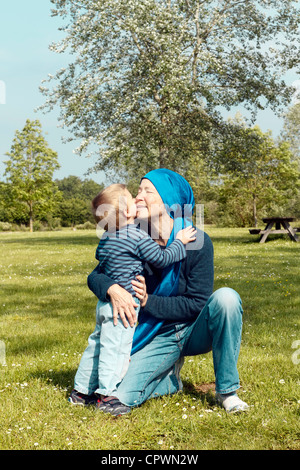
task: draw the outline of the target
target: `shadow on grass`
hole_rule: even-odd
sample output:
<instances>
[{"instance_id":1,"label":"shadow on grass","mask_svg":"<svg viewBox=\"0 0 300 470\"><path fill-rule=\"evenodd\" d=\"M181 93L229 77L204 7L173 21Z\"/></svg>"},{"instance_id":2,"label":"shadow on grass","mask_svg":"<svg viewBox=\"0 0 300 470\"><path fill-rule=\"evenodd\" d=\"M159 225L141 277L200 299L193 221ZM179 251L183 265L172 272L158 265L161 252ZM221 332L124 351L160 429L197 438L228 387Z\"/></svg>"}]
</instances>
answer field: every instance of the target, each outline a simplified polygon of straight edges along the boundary
<instances>
[{"instance_id":1,"label":"shadow on grass","mask_svg":"<svg viewBox=\"0 0 300 470\"><path fill-rule=\"evenodd\" d=\"M193 384L184 380L183 381L183 390L185 394L189 395L193 398L196 398L201 401L203 405L215 406L216 403L215 398L215 384L214 382L199 384Z\"/></svg>"},{"instance_id":2,"label":"shadow on grass","mask_svg":"<svg viewBox=\"0 0 300 470\"><path fill-rule=\"evenodd\" d=\"M66 370L41 370L30 373L27 376L28 379L32 378L41 380L47 383L64 390L65 392L66 400L69 396L69 395L73 388L74 384L74 379L77 369L68 369Z\"/></svg>"},{"instance_id":3,"label":"shadow on grass","mask_svg":"<svg viewBox=\"0 0 300 470\"><path fill-rule=\"evenodd\" d=\"M15 335L8 339L8 357L12 357L16 362L18 357L19 356L30 356L36 355L37 357L42 353L50 350L57 347L61 344L61 339L52 337L50 338L48 334L44 333L37 336L29 335L31 336L24 337L24 335Z\"/></svg>"},{"instance_id":4,"label":"shadow on grass","mask_svg":"<svg viewBox=\"0 0 300 470\"><path fill-rule=\"evenodd\" d=\"M288 234L270 234L264 244L259 244L260 235L250 235L247 228L243 233L232 233L232 229L229 228L227 234L225 230L220 228L220 231L216 233L211 233L210 236L213 242L220 243L237 243L263 246L265 244L271 244L276 241L289 241L292 246L297 244L295 241L291 240Z\"/></svg>"},{"instance_id":5,"label":"shadow on grass","mask_svg":"<svg viewBox=\"0 0 300 470\"><path fill-rule=\"evenodd\" d=\"M70 394L74 387L74 380L77 369L70 369L66 370L55 370L51 371L45 370L36 371L28 374L27 379L32 378L42 380L48 384L50 383L54 386L64 390L65 394L66 400L69 398ZM214 407L216 403L215 398L215 384L211 383L195 385L187 381L183 381L183 391L185 394L197 399L205 406L209 406Z\"/></svg>"},{"instance_id":6,"label":"shadow on grass","mask_svg":"<svg viewBox=\"0 0 300 470\"><path fill-rule=\"evenodd\" d=\"M53 235L53 232L47 232L47 235L42 236L40 232L34 232L33 234L26 237L22 237L10 239L4 239L3 244L14 244L35 245L39 244L52 245L95 245L99 239L96 233L83 234L76 232L69 234ZM211 234L210 237L213 243L228 243L255 244L259 244L259 236L251 236L246 233L245 234L231 235L229 232L228 235L224 234L219 234L217 235ZM288 240L293 243L289 238L288 235L270 235L265 243L269 243L276 240Z\"/></svg>"},{"instance_id":7,"label":"shadow on grass","mask_svg":"<svg viewBox=\"0 0 300 470\"><path fill-rule=\"evenodd\" d=\"M260 244L259 242L259 238L240 237L222 236L211 236L211 239L213 243L235 243L245 245L254 245L263 246L267 244L271 246L272 242L279 241L288 241L291 243L291 247L297 245L297 243L291 240L290 240L288 236L283 235L275 236L277 235L272 235L268 237L268 239L263 243L265 244ZM278 248L277 244L275 248ZM279 247L282 248L284 247Z\"/></svg>"},{"instance_id":8,"label":"shadow on grass","mask_svg":"<svg viewBox=\"0 0 300 470\"><path fill-rule=\"evenodd\" d=\"M255 242L255 243L258 241L248 238L250 237L245 236L237 235L236 236L228 234L229 235L224 235L220 234L216 235L211 234L210 237L213 243L228 243L247 244Z\"/></svg>"},{"instance_id":9,"label":"shadow on grass","mask_svg":"<svg viewBox=\"0 0 300 470\"><path fill-rule=\"evenodd\" d=\"M3 240L4 244L12 244L35 245L43 244L48 245L93 245L97 244L99 240L96 234L87 234L78 236L72 235L52 236L37 237L33 236L32 238L28 237L24 238L8 239Z\"/></svg>"},{"instance_id":10,"label":"shadow on grass","mask_svg":"<svg viewBox=\"0 0 300 470\"><path fill-rule=\"evenodd\" d=\"M2 298L5 303L6 311L3 307L0 312L0 316L9 314L12 315L18 315L18 318L24 316L25 321L29 316L36 315L46 320L54 318L63 319L67 319L73 317L77 318L80 315L82 319L89 318L95 308L96 302L96 298L87 288L85 279L81 282L76 282L54 285L47 285L47 288L43 285L37 287L33 286L21 287L17 282L6 286L2 286ZM78 293L81 288L83 293L78 297L74 298L74 294L71 295L67 289L64 293L62 287L66 289L69 285Z\"/></svg>"}]
</instances>

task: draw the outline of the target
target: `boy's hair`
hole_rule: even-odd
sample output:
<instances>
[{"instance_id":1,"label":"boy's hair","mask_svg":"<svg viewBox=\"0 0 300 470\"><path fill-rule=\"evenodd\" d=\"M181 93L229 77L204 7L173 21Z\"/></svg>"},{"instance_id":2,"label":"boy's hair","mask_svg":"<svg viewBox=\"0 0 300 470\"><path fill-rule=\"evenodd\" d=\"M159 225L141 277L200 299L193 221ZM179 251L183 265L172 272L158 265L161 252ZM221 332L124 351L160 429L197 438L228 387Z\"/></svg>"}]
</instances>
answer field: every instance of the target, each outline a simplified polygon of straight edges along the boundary
<instances>
[{"instance_id":1,"label":"boy's hair","mask_svg":"<svg viewBox=\"0 0 300 470\"><path fill-rule=\"evenodd\" d=\"M99 193L92 201L92 211L96 221L105 231L112 231L119 230L120 226L120 217L122 210L127 209L126 192L127 188L125 184L112 184L106 188Z\"/></svg>"}]
</instances>

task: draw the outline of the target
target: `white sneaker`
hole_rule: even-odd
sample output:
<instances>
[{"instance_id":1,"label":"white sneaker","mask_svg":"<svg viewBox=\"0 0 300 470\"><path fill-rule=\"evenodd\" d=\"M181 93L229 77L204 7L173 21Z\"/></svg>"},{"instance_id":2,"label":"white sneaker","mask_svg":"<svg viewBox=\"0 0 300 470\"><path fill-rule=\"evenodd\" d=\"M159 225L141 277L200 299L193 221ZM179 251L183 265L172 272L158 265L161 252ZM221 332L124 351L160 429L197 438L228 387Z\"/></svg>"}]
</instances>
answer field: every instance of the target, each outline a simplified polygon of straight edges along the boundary
<instances>
[{"instance_id":1,"label":"white sneaker","mask_svg":"<svg viewBox=\"0 0 300 470\"><path fill-rule=\"evenodd\" d=\"M236 393L228 394L224 394L216 393L216 399L217 403L223 407L228 413L236 413L240 412L247 411L249 408L248 404L241 400Z\"/></svg>"}]
</instances>

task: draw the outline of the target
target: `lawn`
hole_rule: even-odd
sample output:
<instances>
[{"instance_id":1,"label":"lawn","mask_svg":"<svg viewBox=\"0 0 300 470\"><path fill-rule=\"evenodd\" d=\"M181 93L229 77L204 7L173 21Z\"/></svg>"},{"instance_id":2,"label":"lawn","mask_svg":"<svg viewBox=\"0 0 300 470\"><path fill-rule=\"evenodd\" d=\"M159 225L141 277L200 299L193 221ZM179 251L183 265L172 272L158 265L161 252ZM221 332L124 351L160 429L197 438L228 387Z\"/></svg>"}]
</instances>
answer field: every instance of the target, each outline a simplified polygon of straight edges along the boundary
<instances>
[{"instance_id":1,"label":"lawn","mask_svg":"<svg viewBox=\"0 0 300 470\"><path fill-rule=\"evenodd\" d=\"M294 243L284 236L269 239L263 246L245 229L219 229L207 226L206 230L213 240L215 248L215 289L224 286L232 287L239 292L243 300L244 318L242 345L238 364L242 387L239 394L250 406L249 413L230 415L215 405L213 387L214 378L211 353L203 356L186 358L182 373L184 388L182 393L151 400L127 416L116 418L98 412L91 408L73 407L67 400L81 355L87 344L87 339L94 327L94 315L96 299L86 286L86 277L95 265L94 252L98 240L94 231L72 231L28 233L0 233L1 296L0 301L0 393L1 415L0 449L91 450L95 449L118 450L240 450L300 449L299 421L300 411L300 341L299 322L300 302L299 243Z\"/></svg>"}]
</instances>

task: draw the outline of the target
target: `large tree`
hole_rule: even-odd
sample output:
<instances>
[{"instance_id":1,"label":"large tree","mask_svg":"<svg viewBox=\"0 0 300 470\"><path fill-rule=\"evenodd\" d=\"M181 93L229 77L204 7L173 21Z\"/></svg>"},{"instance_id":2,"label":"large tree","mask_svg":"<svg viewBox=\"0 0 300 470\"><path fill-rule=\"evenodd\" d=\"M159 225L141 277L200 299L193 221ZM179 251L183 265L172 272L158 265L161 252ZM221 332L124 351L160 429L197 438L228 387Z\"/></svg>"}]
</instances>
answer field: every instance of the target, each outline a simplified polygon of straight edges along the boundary
<instances>
[{"instance_id":1,"label":"large tree","mask_svg":"<svg viewBox=\"0 0 300 470\"><path fill-rule=\"evenodd\" d=\"M224 137L226 127L220 111L240 104L254 112L267 106L275 110L282 102L286 106L292 92L281 79L283 73L299 64L299 8L295 0L262 0L250 1L228 0L51 0L54 5L53 15L61 15L65 22L65 39L50 47L57 52L70 52L75 58L52 78L57 81L52 88L42 85L41 90L48 97L44 108L49 109L60 104L62 125L68 127L73 138L80 139L79 153L94 149L99 152L98 169L129 169L134 173L161 166L184 171L187 159L195 151L202 151L205 156L216 151L211 145Z\"/></svg>"},{"instance_id":2,"label":"large tree","mask_svg":"<svg viewBox=\"0 0 300 470\"><path fill-rule=\"evenodd\" d=\"M22 131L16 131L14 140L11 147L11 151L6 154L10 158L5 162L6 166L5 173L10 191L12 204L23 204L27 207L30 231L33 231L33 223L34 217L37 213L46 215L48 211L52 211L54 204L60 200L60 194L52 179L54 171L59 168L56 152L50 149L42 133L41 123L37 120L31 122L28 118Z\"/></svg>"}]
</instances>

